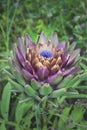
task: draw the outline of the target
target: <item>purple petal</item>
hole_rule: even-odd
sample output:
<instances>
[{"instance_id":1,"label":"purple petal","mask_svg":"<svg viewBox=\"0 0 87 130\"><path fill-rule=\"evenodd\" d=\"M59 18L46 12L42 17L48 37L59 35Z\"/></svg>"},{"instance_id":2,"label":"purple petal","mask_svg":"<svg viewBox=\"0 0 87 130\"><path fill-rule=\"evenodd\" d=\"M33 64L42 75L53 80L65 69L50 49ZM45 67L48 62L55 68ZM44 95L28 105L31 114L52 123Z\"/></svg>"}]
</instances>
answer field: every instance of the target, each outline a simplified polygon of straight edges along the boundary
<instances>
[{"instance_id":1,"label":"purple petal","mask_svg":"<svg viewBox=\"0 0 87 130\"><path fill-rule=\"evenodd\" d=\"M47 83L54 84L54 80L59 76L63 74L62 73L60 70L55 74L53 75L48 77L47 82Z\"/></svg>"},{"instance_id":2,"label":"purple petal","mask_svg":"<svg viewBox=\"0 0 87 130\"><path fill-rule=\"evenodd\" d=\"M78 57L80 53L80 49L76 49L78 50L72 51L74 52L70 54L70 57L66 65L67 66L73 63L77 57Z\"/></svg>"},{"instance_id":3,"label":"purple petal","mask_svg":"<svg viewBox=\"0 0 87 130\"><path fill-rule=\"evenodd\" d=\"M41 80L45 80L45 78L47 78L49 74L49 70L46 68L39 68L37 71L38 78Z\"/></svg>"},{"instance_id":4,"label":"purple petal","mask_svg":"<svg viewBox=\"0 0 87 130\"><path fill-rule=\"evenodd\" d=\"M12 71L16 71L15 70L19 73L21 73L21 67L19 65L17 60L15 59L11 59L11 66L13 67Z\"/></svg>"},{"instance_id":5,"label":"purple petal","mask_svg":"<svg viewBox=\"0 0 87 130\"><path fill-rule=\"evenodd\" d=\"M72 57L74 58L70 58L67 63L66 66L72 65L74 62L76 57Z\"/></svg>"},{"instance_id":6,"label":"purple petal","mask_svg":"<svg viewBox=\"0 0 87 130\"><path fill-rule=\"evenodd\" d=\"M30 80L35 77L31 74L31 73L24 69L22 69L22 72L23 76L28 80Z\"/></svg>"},{"instance_id":7,"label":"purple petal","mask_svg":"<svg viewBox=\"0 0 87 130\"><path fill-rule=\"evenodd\" d=\"M69 53L73 52L74 48L75 50L76 42L74 42L70 45L69 50L68 48Z\"/></svg>"},{"instance_id":8,"label":"purple petal","mask_svg":"<svg viewBox=\"0 0 87 130\"><path fill-rule=\"evenodd\" d=\"M52 44L57 45L58 45L58 37L57 33L51 33L50 38L49 38Z\"/></svg>"},{"instance_id":9,"label":"purple petal","mask_svg":"<svg viewBox=\"0 0 87 130\"><path fill-rule=\"evenodd\" d=\"M73 67L69 69L68 69L63 72L63 76L66 76L73 73L77 71L79 69L77 67Z\"/></svg>"},{"instance_id":10,"label":"purple petal","mask_svg":"<svg viewBox=\"0 0 87 130\"><path fill-rule=\"evenodd\" d=\"M17 49L16 48L15 53L16 57L20 65L21 64L23 67L24 65L24 63L25 59L21 52Z\"/></svg>"},{"instance_id":11,"label":"purple petal","mask_svg":"<svg viewBox=\"0 0 87 130\"><path fill-rule=\"evenodd\" d=\"M33 42L28 34L25 35L25 40L26 48L32 48L30 47L35 46L35 43Z\"/></svg>"},{"instance_id":12,"label":"purple petal","mask_svg":"<svg viewBox=\"0 0 87 130\"><path fill-rule=\"evenodd\" d=\"M25 44L22 42L24 42L23 38L18 38L18 46L17 47L19 51L20 49L20 51L25 58L26 51Z\"/></svg>"},{"instance_id":13,"label":"purple petal","mask_svg":"<svg viewBox=\"0 0 87 130\"><path fill-rule=\"evenodd\" d=\"M58 50L59 48L63 49L63 52L66 46L66 42L64 41L60 42L56 47Z\"/></svg>"},{"instance_id":14,"label":"purple petal","mask_svg":"<svg viewBox=\"0 0 87 130\"><path fill-rule=\"evenodd\" d=\"M42 44L48 43L48 41L44 33L43 32L39 35L37 43L41 43Z\"/></svg>"},{"instance_id":15,"label":"purple petal","mask_svg":"<svg viewBox=\"0 0 87 130\"><path fill-rule=\"evenodd\" d=\"M78 50L75 50L71 53L69 54L73 57L74 56L78 56L79 53L80 55L80 49L76 49Z\"/></svg>"},{"instance_id":16,"label":"purple petal","mask_svg":"<svg viewBox=\"0 0 87 130\"><path fill-rule=\"evenodd\" d=\"M24 66L25 69L31 73L33 73L33 71L34 71L32 66L30 62L29 61L25 61Z\"/></svg>"},{"instance_id":17,"label":"purple petal","mask_svg":"<svg viewBox=\"0 0 87 130\"><path fill-rule=\"evenodd\" d=\"M70 55L68 54L65 56L63 56L62 61L61 67L64 68L62 67L66 66L67 63L69 59Z\"/></svg>"}]
</instances>

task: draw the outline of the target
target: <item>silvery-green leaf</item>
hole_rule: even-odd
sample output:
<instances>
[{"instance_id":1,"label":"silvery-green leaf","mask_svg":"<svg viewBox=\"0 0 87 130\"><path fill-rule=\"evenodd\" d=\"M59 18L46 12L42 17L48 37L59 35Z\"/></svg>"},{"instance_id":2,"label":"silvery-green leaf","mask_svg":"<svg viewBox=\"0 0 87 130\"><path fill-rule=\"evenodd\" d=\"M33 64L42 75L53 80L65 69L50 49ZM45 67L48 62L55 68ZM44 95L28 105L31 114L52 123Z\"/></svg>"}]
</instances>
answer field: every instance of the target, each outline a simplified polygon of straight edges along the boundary
<instances>
[{"instance_id":1,"label":"silvery-green leaf","mask_svg":"<svg viewBox=\"0 0 87 130\"><path fill-rule=\"evenodd\" d=\"M8 120L9 112L9 106L10 102L11 90L11 84L8 82L5 87L3 91L1 105L1 114L5 120Z\"/></svg>"}]
</instances>

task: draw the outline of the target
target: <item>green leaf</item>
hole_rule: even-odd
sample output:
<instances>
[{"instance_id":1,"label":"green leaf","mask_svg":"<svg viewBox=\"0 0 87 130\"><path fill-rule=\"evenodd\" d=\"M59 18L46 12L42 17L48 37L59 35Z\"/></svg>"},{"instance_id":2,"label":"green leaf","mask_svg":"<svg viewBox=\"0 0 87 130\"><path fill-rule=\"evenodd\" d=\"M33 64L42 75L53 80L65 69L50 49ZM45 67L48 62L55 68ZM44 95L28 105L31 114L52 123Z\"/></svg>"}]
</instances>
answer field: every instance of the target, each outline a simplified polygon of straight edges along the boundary
<instances>
[{"instance_id":1,"label":"green leaf","mask_svg":"<svg viewBox=\"0 0 87 130\"><path fill-rule=\"evenodd\" d=\"M75 95L79 95L78 91L72 91L70 92L66 92L65 96L70 96Z\"/></svg>"},{"instance_id":2,"label":"green leaf","mask_svg":"<svg viewBox=\"0 0 87 130\"><path fill-rule=\"evenodd\" d=\"M31 80L31 85L34 90L38 90L40 88L40 84L34 80Z\"/></svg>"},{"instance_id":3,"label":"green leaf","mask_svg":"<svg viewBox=\"0 0 87 130\"><path fill-rule=\"evenodd\" d=\"M48 96L44 96L41 100L42 106L42 108L46 108L46 104L47 102Z\"/></svg>"},{"instance_id":4,"label":"green leaf","mask_svg":"<svg viewBox=\"0 0 87 130\"><path fill-rule=\"evenodd\" d=\"M29 111L25 112L27 113L23 115L25 116L22 118L20 129L21 127L21 130L27 130L31 127L32 123L32 119L35 115L35 112L31 110L33 109L31 108L30 107ZM34 122L33 122L34 124L36 123ZM33 106L34 108L34 103Z\"/></svg>"},{"instance_id":5,"label":"green leaf","mask_svg":"<svg viewBox=\"0 0 87 130\"><path fill-rule=\"evenodd\" d=\"M67 96L66 94L66 98L87 98L87 94L81 94L77 93L69 92Z\"/></svg>"},{"instance_id":6,"label":"green leaf","mask_svg":"<svg viewBox=\"0 0 87 130\"><path fill-rule=\"evenodd\" d=\"M49 84L45 84L45 85L41 87L39 91L41 95L44 95L45 96L51 93L52 91L52 89L50 85Z\"/></svg>"},{"instance_id":7,"label":"green leaf","mask_svg":"<svg viewBox=\"0 0 87 130\"><path fill-rule=\"evenodd\" d=\"M73 121L73 122L78 123L82 120L84 112L85 112L83 107L80 105L81 106L77 105L79 106L75 105L74 108L74 109L71 114L70 117Z\"/></svg>"},{"instance_id":8,"label":"green leaf","mask_svg":"<svg viewBox=\"0 0 87 130\"><path fill-rule=\"evenodd\" d=\"M14 69L15 66L14 65L12 62L12 58L10 57L8 60L10 61L8 62L10 67L10 69L12 73L13 77L14 76L18 83L24 86L25 86L25 82L21 74ZM9 54L14 58L13 53Z\"/></svg>"},{"instance_id":9,"label":"green leaf","mask_svg":"<svg viewBox=\"0 0 87 130\"><path fill-rule=\"evenodd\" d=\"M0 116L1 114L1 100L0 102Z\"/></svg>"},{"instance_id":10,"label":"green leaf","mask_svg":"<svg viewBox=\"0 0 87 130\"><path fill-rule=\"evenodd\" d=\"M80 79L79 81L80 77L80 76L77 75L76 77L72 77L70 76L64 79L63 81L59 86L59 88L77 88L81 81Z\"/></svg>"},{"instance_id":11,"label":"green leaf","mask_svg":"<svg viewBox=\"0 0 87 130\"><path fill-rule=\"evenodd\" d=\"M85 57L81 57L82 60L87 61L87 58Z\"/></svg>"},{"instance_id":12,"label":"green leaf","mask_svg":"<svg viewBox=\"0 0 87 130\"><path fill-rule=\"evenodd\" d=\"M12 88L18 90L19 92L23 92L24 90L23 86L16 82L10 79L9 78L9 82L12 84Z\"/></svg>"},{"instance_id":13,"label":"green leaf","mask_svg":"<svg viewBox=\"0 0 87 130\"><path fill-rule=\"evenodd\" d=\"M10 77L8 78L15 79L15 77L8 71L6 70L3 71Z\"/></svg>"},{"instance_id":14,"label":"green leaf","mask_svg":"<svg viewBox=\"0 0 87 130\"><path fill-rule=\"evenodd\" d=\"M58 97L57 100L58 104L61 104L66 98L66 96L61 96L63 97Z\"/></svg>"},{"instance_id":15,"label":"green leaf","mask_svg":"<svg viewBox=\"0 0 87 130\"><path fill-rule=\"evenodd\" d=\"M26 112L32 107L33 103L32 101L28 101L26 102L21 103L19 101L18 104L16 108L15 119L18 124L19 124L23 117Z\"/></svg>"},{"instance_id":16,"label":"green leaf","mask_svg":"<svg viewBox=\"0 0 87 130\"><path fill-rule=\"evenodd\" d=\"M78 79L77 81L72 84L72 88L78 88L79 85L81 81Z\"/></svg>"},{"instance_id":17,"label":"green leaf","mask_svg":"<svg viewBox=\"0 0 87 130\"><path fill-rule=\"evenodd\" d=\"M75 88L80 82L78 74L77 76L71 79L68 85L68 86L72 86L70 87Z\"/></svg>"},{"instance_id":18,"label":"green leaf","mask_svg":"<svg viewBox=\"0 0 87 130\"><path fill-rule=\"evenodd\" d=\"M52 98L56 98L61 96L65 94L66 92L66 88L60 88L62 89L54 90L50 96Z\"/></svg>"},{"instance_id":19,"label":"green leaf","mask_svg":"<svg viewBox=\"0 0 87 130\"><path fill-rule=\"evenodd\" d=\"M1 124L0 126L0 130L6 130L5 124Z\"/></svg>"},{"instance_id":20,"label":"green leaf","mask_svg":"<svg viewBox=\"0 0 87 130\"><path fill-rule=\"evenodd\" d=\"M87 72L85 73L84 73L80 76L79 80L82 81L83 81L87 80Z\"/></svg>"},{"instance_id":21,"label":"green leaf","mask_svg":"<svg viewBox=\"0 0 87 130\"><path fill-rule=\"evenodd\" d=\"M85 70L86 73L87 71L87 66L85 64L81 63L80 62L80 66Z\"/></svg>"},{"instance_id":22,"label":"green leaf","mask_svg":"<svg viewBox=\"0 0 87 130\"><path fill-rule=\"evenodd\" d=\"M81 87L81 85L76 88L81 89L87 89L87 86L83 86L83 84Z\"/></svg>"},{"instance_id":23,"label":"green leaf","mask_svg":"<svg viewBox=\"0 0 87 130\"><path fill-rule=\"evenodd\" d=\"M20 126L16 126L15 130L20 130L22 129L18 127Z\"/></svg>"},{"instance_id":24,"label":"green leaf","mask_svg":"<svg viewBox=\"0 0 87 130\"><path fill-rule=\"evenodd\" d=\"M24 86L25 86L25 82L22 76L23 75L21 75L16 71L13 72L15 76L15 78L19 84L23 85Z\"/></svg>"},{"instance_id":25,"label":"green leaf","mask_svg":"<svg viewBox=\"0 0 87 130\"><path fill-rule=\"evenodd\" d=\"M64 130L66 126L65 125L66 121L67 123L69 113L71 109L71 107L66 107L63 111L61 115L59 120L58 125L59 130Z\"/></svg>"},{"instance_id":26,"label":"green leaf","mask_svg":"<svg viewBox=\"0 0 87 130\"><path fill-rule=\"evenodd\" d=\"M63 78L63 76L61 75L57 77L53 82L56 84L58 84Z\"/></svg>"},{"instance_id":27,"label":"green leaf","mask_svg":"<svg viewBox=\"0 0 87 130\"><path fill-rule=\"evenodd\" d=\"M26 85L25 88L25 93L26 93L30 96L35 96L36 95L36 91L29 85Z\"/></svg>"},{"instance_id":28,"label":"green leaf","mask_svg":"<svg viewBox=\"0 0 87 130\"><path fill-rule=\"evenodd\" d=\"M66 77L58 87L61 88L67 88L71 86L68 86L68 83L71 81L72 77L73 76L70 76Z\"/></svg>"},{"instance_id":29,"label":"green leaf","mask_svg":"<svg viewBox=\"0 0 87 130\"><path fill-rule=\"evenodd\" d=\"M58 118L56 117L53 122L53 126L54 128L58 128Z\"/></svg>"},{"instance_id":30,"label":"green leaf","mask_svg":"<svg viewBox=\"0 0 87 130\"><path fill-rule=\"evenodd\" d=\"M3 91L1 103L1 113L4 119L7 120L8 120L9 108L10 101L11 91L11 84L8 82L5 87Z\"/></svg>"}]
</instances>

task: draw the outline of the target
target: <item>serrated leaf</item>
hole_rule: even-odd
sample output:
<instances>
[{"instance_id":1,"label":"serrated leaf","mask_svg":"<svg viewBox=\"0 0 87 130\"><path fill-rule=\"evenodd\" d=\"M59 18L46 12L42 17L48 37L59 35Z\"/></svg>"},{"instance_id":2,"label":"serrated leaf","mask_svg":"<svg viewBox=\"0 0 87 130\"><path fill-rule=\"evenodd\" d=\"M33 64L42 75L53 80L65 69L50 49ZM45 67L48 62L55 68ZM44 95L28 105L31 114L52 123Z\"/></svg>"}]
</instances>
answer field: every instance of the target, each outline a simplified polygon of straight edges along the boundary
<instances>
[{"instance_id":1,"label":"serrated leaf","mask_svg":"<svg viewBox=\"0 0 87 130\"><path fill-rule=\"evenodd\" d=\"M8 82L5 87L3 91L1 103L1 113L4 119L7 120L8 120L9 108L10 101L11 91L11 84Z\"/></svg>"},{"instance_id":2,"label":"serrated leaf","mask_svg":"<svg viewBox=\"0 0 87 130\"><path fill-rule=\"evenodd\" d=\"M51 85L50 87L48 84L45 84L45 85L41 87L39 91L41 95L44 95L45 96L51 93L52 91Z\"/></svg>"}]
</instances>

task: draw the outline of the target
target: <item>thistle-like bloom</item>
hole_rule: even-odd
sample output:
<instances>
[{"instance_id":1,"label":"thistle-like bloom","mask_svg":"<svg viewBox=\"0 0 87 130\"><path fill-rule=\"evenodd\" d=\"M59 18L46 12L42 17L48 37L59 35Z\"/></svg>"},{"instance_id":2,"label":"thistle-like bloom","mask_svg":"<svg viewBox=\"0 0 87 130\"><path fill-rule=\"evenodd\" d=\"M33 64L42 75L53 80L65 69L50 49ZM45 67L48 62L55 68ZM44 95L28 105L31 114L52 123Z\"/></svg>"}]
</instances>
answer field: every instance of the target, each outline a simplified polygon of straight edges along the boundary
<instances>
[{"instance_id":1,"label":"thistle-like bloom","mask_svg":"<svg viewBox=\"0 0 87 130\"><path fill-rule=\"evenodd\" d=\"M67 76L70 75L74 74L78 69L78 68L76 65L80 51L80 49L74 50L76 44L74 43L69 47L67 47L67 45L65 41L59 42L58 39L56 32L51 34L49 39L48 40L43 32L39 35L36 45L33 41L32 41L29 35L27 34L23 37L18 39L18 45L15 45L14 51L15 57L13 60L14 68L15 71L19 72L21 76L25 79L25 81L29 82L33 79L40 83L40 84L49 83L50 85L54 85L55 83L54 84L55 79L62 75L63 79ZM56 83L57 85L57 82Z\"/></svg>"}]
</instances>

